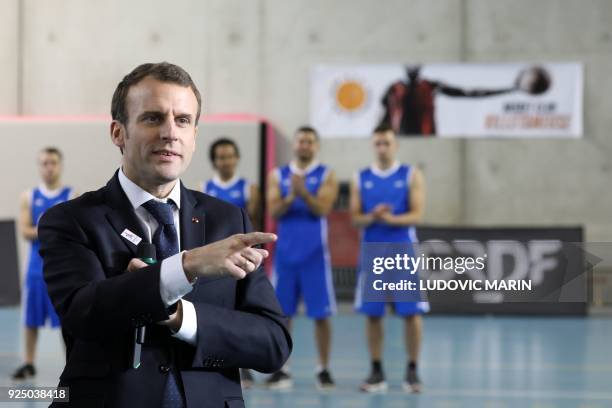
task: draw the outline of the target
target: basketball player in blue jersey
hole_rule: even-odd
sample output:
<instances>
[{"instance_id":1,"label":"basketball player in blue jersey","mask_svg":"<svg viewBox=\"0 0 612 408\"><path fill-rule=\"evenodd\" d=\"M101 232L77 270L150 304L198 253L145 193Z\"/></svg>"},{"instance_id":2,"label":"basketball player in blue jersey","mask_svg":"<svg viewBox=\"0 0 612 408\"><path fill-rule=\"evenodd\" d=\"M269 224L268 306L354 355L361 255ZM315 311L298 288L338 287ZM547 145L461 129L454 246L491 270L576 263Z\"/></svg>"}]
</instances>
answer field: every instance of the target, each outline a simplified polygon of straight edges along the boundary
<instances>
[{"instance_id":1,"label":"basketball player in blue jersey","mask_svg":"<svg viewBox=\"0 0 612 408\"><path fill-rule=\"evenodd\" d=\"M388 125L382 125L376 128L372 137L373 147L376 154L376 161L373 165L358 172L351 185L350 205L353 223L362 229L362 244L370 242L387 242L413 244L418 242L414 226L421 221L424 209L425 191L423 176L419 169L411 165L401 164L396 160L397 142L394 131ZM364 278L360 270L355 300L355 307L357 311L367 316L366 325L368 347L372 364L371 373L359 388L366 392L379 392L388 389L382 365L383 331L383 320L386 302L364 302L360 280ZM393 301L396 314L405 320L404 336L408 357L405 380L403 387L406 391L420 392L421 384L417 372L417 363L420 349L422 333L422 314L429 311L429 304L425 302Z\"/></svg>"},{"instance_id":2,"label":"basketball player in blue jersey","mask_svg":"<svg viewBox=\"0 0 612 408\"><path fill-rule=\"evenodd\" d=\"M210 147L209 156L212 165L215 171L213 178L204 182L202 191L205 193L231 203L247 210L254 228L261 228L259 219L261 204L259 190L257 185L249 182L246 178L239 177L236 172L240 158L240 152L236 143L232 140L228 138L223 137L216 140Z\"/></svg>"},{"instance_id":3,"label":"basketball player in blue jersey","mask_svg":"<svg viewBox=\"0 0 612 408\"><path fill-rule=\"evenodd\" d=\"M34 365L39 327L45 326L47 319L52 327L60 327L60 321L53 307L48 295L42 272L42 260L38 252L39 248L37 233L38 220L46 210L54 205L75 198L72 189L61 185L62 162L62 154L57 148L47 147L40 152L38 161L40 175L42 182L39 186L22 194L20 201L20 207L19 224L22 236L31 243L29 259L25 280L25 364L18 368L11 377L15 380L23 380L35 376L36 370Z\"/></svg>"},{"instance_id":4,"label":"basketball player in blue jersey","mask_svg":"<svg viewBox=\"0 0 612 408\"><path fill-rule=\"evenodd\" d=\"M278 221L278 237L274 257L274 274L273 279L278 297L284 313L290 318L295 315L300 298L304 300L307 315L315 321L315 335L319 357L319 366L316 377L318 387L322 389L334 388L334 383L329 368L329 358L331 343L331 328L329 317L336 311L336 307L328 245L327 226L327 216L332 208L338 194L338 185L334 173L326 166L317 162L316 157L319 147L319 137L315 129L305 126L298 129L295 134L293 147L295 160L289 164L275 169L269 174L267 195L268 205L271 215ZM267 384L272 390L292 387L292 380L287 367L268 378Z\"/></svg>"},{"instance_id":5,"label":"basketball player in blue jersey","mask_svg":"<svg viewBox=\"0 0 612 408\"><path fill-rule=\"evenodd\" d=\"M221 137L213 142L210 147L209 156L212 165L215 171L213 178L203 183L202 190L205 193L233 204L246 210L253 226L257 230L261 228L259 217L260 213L260 197L259 190L257 185L249 182L246 178L239 177L236 172L240 158L240 152L236 143L232 140L225 137ZM247 369L240 369L242 387L246 389L251 388L255 382L252 373Z\"/></svg>"}]
</instances>

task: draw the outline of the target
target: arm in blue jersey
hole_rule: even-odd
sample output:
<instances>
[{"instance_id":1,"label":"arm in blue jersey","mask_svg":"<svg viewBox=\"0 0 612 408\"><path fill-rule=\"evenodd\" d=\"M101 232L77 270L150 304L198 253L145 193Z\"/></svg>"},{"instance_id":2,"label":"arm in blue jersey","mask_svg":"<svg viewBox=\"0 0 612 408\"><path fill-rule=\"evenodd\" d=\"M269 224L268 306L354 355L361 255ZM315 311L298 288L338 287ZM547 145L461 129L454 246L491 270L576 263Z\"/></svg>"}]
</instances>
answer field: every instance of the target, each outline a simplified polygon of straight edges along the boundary
<instances>
[{"instance_id":1,"label":"arm in blue jersey","mask_svg":"<svg viewBox=\"0 0 612 408\"><path fill-rule=\"evenodd\" d=\"M30 241L35 240L38 238L37 228L34 224L32 219L31 200L32 191L26 191L21 194L20 200L19 223L19 228L21 232L23 238Z\"/></svg>"},{"instance_id":2,"label":"arm in blue jersey","mask_svg":"<svg viewBox=\"0 0 612 408\"><path fill-rule=\"evenodd\" d=\"M393 214L390 212L385 212L380 219L385 223L392 226L408 226L420 223L423 217L425 197L425 184L423 176L420 170L415 167L412 173L410 183L410 191L408 205L409 211L401 214Z\"/></svg>"},{"instance_id":3,"label":"arm in blue jersey","mask_svg":"<svg viewBox=\"0 0 612 408\"><path fill-rule=\"evenodd\" d=\"M268 175L266 196L268 209L271 216L275 219L282 217L287 211L295 199L295 196L291 191L286 197L282 198L279 182L280 182L276 174L277 172L275 168Z\"/></svg>"}]
</instances>

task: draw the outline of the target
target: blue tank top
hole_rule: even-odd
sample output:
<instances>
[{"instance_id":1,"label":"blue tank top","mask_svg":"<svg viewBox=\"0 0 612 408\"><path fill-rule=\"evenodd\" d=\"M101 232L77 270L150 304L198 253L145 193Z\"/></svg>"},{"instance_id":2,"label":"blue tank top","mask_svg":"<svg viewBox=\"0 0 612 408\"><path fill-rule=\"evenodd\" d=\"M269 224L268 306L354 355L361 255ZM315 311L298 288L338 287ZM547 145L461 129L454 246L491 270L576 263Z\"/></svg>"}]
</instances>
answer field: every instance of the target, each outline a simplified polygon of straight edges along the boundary
<instances>
[{"instance_id":1,"label":"blue tank top","mask_svg":"<svg viewBox=\"0 0 612 408\"><path fill-rule=\"evenodd\" d=\"M44 212L55 205L68 200L72 191L71 187L65 187L60 190L58 194L51 196L46 196L41 189L37 187L32 192L30 204L31 210L32 226L38 226L39 221ZM27 275L26 273L27 279L42 279L42 260L39 254L39 242L37 238L31 242L30 254Z\"/></svg>"},{"instance_id":2,"label":"blue tank top","mask_svg":"<svg viewBox=\"0 0 612 408\"><path fill-rule=\"evenodd\" d=\"M313 256L327 250L327 219L313 213L302 198L297 197L285 213L278 221L278 240L276 246L276 255L282 258L284 263L300 263ZM327 177L328 168L321 164L316 164L307 170L304 175L306 188L310 194L316 195ZM277 176L282 199L290 193L291 187L291 176L299 171L291 165L286 165L277 169Z\"/></svg>"},{"instance_id":3,"label":"blue tank top","mask_svg":"<svg viewBox=\"0 0 612 408\"><path fill-rule=\"evenodd\" d=\"M383 172L372 167L365 168L359 172L357 181L361 199L362 213L369 213L378 205L383 203L390 206L393 214L400 214L410 211L409 203L410 195L410 178L413 166L407 165L398 165L393 168ZM414 226L390 226L383 223L376 222L363 229L362 242L418 242Z\"/></svg>"},{"instance_id":4,"label":"blue tank top","mask_svg":"<svg viewBox=\"0 0 612 408\"><path fill-rule=\"evenodd\" d=\"M229 184L224 183L220 183L212 179L204 183L203 192L207 194L218 198L242 208L246 209L249 198L249 182L244 178L239 178Z\"/></svg>"}]
</instances>

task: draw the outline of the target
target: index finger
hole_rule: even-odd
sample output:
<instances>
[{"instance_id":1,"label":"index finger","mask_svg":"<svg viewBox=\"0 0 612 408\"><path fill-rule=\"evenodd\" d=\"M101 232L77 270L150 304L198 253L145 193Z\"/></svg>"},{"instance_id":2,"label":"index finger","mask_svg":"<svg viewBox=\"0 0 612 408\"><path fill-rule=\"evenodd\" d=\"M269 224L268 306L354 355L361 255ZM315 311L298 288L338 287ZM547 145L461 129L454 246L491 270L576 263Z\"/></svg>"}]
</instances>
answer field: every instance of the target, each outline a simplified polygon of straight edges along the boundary
<instances>
[{"instance_id":1,"label":"index finger","mask_svg":"<svg viewBox=\"0 0 612 408\"><path fill-rule=\"evenodd\" d=\"M245 247L249 247L255 245L270 243L276 241L277 237L274 233L256 232L250 232L252 233L241 234L243 235L239 238Z\"/></svg>"}]
</instances>

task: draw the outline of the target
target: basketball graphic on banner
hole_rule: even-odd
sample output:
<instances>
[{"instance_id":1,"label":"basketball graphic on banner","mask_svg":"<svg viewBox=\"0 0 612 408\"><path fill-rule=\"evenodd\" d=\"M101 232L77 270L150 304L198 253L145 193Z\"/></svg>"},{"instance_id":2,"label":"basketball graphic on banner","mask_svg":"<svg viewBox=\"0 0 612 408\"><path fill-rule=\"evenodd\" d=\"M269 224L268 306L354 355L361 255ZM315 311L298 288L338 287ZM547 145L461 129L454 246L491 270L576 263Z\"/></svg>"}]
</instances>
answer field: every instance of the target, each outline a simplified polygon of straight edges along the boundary
<instances>
[{"instance_id":1,"label":"basketball graphic on banner","mask_svg":"<svg viewBox=\"0 0 612 408\"><path fill-rule=\"evenodd\" d=\"M517 88L531 95L539 95L544 93L551 87L551 75L547 70L539 66L534 66L523 70L518 75L516 83Z\"/></svg>"},{"instance_id":2,"label":"basketball graphic on banner","mask_svg":"<svg viewBox=\"0 0 612 408\"><path fill-rule=\"evenodd\" d=\"M367 92L360 82L353 80L342 81L337 87L335 93L337 106L344 111L353 112L362 108L365 104L367 97Z\"/></svg>"}]
</instances>

